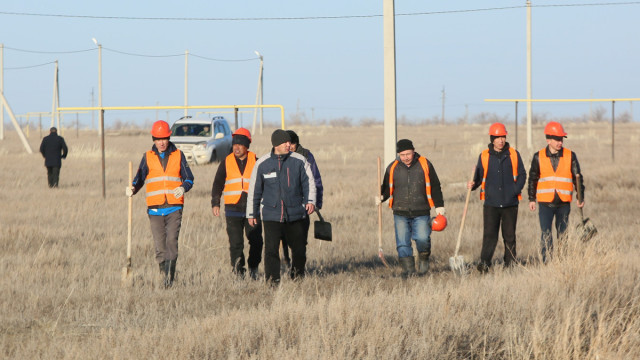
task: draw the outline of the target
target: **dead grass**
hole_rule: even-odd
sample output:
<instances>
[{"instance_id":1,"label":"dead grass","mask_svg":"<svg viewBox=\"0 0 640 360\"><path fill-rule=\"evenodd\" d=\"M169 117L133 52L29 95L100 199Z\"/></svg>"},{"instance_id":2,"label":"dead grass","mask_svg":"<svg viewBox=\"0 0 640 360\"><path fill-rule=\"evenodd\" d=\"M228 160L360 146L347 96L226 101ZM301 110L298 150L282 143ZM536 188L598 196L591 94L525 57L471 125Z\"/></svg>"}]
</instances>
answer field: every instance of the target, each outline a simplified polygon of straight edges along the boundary
<instances>
[{"instance_id":1,"label":"dead grass","mask_svg":"<svg viewBox=\"0 0 640 360\"><path fill-rule=\"evenodd\" d=\"M291 359L399 358L478 359L582 359L635 358L640 351L640 275L638 236L640 225L638 214L640 163L636 147L640 129L636 123L617 126L615 164L611 159L609 127L605 124L569 124L567 146L578 153L587 185L587 215L598 225L599 235L589 243L578 242L574 235L557 247L554 259L547 265L540 265L538 216L521 203L518 226L518 256L524 265L505 270L500 266L503 247L499 245L492 271L484 276L474 272L462 277L450 273L447 260L453 254L465 193L463 183L487 141L485 126L400 126L397 138L412 138L418 152L431 159L441 180L450 224L447 230L432 236L434 262L429 276L403 281L398 275L391 211L384 210L384 249L393 269L388 271L377 261L377 216L372 197L375 188L376 156L382 156L382 126L352 127L296 127L304 146L314 151L325 183L324 215L334 226L334 241L329 243L308 239L308 276L303 282L286 281L275 291L258 282L235 280L231 277L224 220L210 215L210 189L217 164L193 168L197 184L188 194L180 240L177 284L170 290L161 290L143 198L134 197L133 287L121 288L119 272L125 261L127 202L124 194L128 160L136 164L152 142L144 135L107 136L106 177L108 198L102 199L99 141L95 134L65 135L71 153L63 164L60 189L48 190L41 156L25 154L15 133L8 131L0 146L0 270L0 312L0 356L7 358L168 358ZM481 242L481 204L474 192L460 253L472 264L478 261ZM270 128L263 135L255 134L252 149L260 155L268 150ZM535 135L534 150L545 146L543 137ZM531 153L521 150L528 170ZM38 149L40 139L30 138L31 147ZM526 143L521 130L520 149ZM572 212L571 221L577 223L576 211Z\"/></svg>"}]
</instances>

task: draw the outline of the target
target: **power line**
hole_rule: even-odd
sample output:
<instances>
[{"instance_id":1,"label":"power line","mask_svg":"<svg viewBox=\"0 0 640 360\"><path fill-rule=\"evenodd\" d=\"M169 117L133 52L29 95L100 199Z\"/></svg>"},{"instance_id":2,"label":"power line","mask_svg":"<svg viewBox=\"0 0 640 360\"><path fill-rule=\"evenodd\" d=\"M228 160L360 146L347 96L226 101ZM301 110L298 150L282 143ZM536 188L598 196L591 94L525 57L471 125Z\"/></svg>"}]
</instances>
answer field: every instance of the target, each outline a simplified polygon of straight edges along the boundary
<instances>
[{"instance_id":1,"label":"power line","mask_svg":"<svg viewBox=\"0 0 640 360\"><path fill-rule=\"evenodd\" d=\"M53 62L42 63L42 64L28 66L18 67L5 67L4 70L16 70L27 69L32 68L39 67L55 63L55 61L51 61Z\"/></svg>"},{"instance_id":2,"label":"power line","mask_svg":"<svg viewBox=\"0 0 640 360\"><path fill-rule=\"evenodd\" d=\"M0 11L0 15L25 16L89 19L120 20L166 21L280 21L303 20L326 20L349 19L376 18L383 17L381 14L363 15L314 16L302 17L258 17L252 18L248 17L232 18L210 18L188 17L144 17L122 16L71 15L65 14L57 14L12 12ZM403 13L396 14L396 16L417 16L447 14L481 12L507 10L526 8L526 5L485 8L425 12ZM559 4L537 5L531 5L532 8L575 7L610 6L640 5L640 1L632 2L614 2L592 3Z\"/></svg>"},{"instance_id":3,"label":"power line","mask_svg":"<svg viewBox=\"0 0 640 360\"><path fill-rule=\"evenodd\" d=\"M9 47L5 46L4 49L12 50L14 51L31 53L48 54L65 54L78 53L92 51L97 50L94 48L81 50L69 51L42 51L28 50Z\"/></svg>"}]
</instances>

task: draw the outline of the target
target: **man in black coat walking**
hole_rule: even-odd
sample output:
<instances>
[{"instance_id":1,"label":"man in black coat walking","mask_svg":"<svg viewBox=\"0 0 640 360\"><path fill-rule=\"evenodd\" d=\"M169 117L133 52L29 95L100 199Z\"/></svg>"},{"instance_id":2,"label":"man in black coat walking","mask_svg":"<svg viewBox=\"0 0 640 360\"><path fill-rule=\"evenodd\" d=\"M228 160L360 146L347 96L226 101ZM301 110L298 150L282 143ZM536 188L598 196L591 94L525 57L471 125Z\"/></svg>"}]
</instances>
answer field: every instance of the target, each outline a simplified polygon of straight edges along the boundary
<instances>
[{"instance_id":1,"label":"man in black coat walking","mask_svg":"<svg viewBox=\"0 0 640 360\"><path fill-rule=\"evenodd\" d=\"M62 161L60 160L66 158L68 151L67 146L63 137L57 135L57 127L51 127L49 135L43 138L40 148L40 151L45 160L45 167L47 168L48 180L48 184L50 188L58 187L60 170Z\"/></svg>"}]
</instances>

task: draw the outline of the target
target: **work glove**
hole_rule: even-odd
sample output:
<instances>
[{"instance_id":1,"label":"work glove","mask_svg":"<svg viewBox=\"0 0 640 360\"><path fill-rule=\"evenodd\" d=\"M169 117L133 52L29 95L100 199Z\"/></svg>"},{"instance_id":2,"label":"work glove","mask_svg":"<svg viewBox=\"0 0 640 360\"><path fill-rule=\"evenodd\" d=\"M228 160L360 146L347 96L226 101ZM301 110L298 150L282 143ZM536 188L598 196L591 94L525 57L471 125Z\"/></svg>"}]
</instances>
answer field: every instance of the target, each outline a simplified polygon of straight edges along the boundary
<instances>
[{"instance_id":1,"label":"work glove","mask_svg":"<svg viewBox=\"0 0 640 360\"><path fill-rule=\"evenodd\" d=\"M382 195L376 195L375 194L374 199L375 206L379 206L382 202Z\"/></svg>"},{"instance_id":2,"label":"work glove","mask_svg":"<svg viewBox=\"0 0 640 360\"><path fill-rule=\"evenodd\" d=\"M438 207L435 209L436 215L440 215L444 216L445 214L445 208L443 207Z\"/></svg>"},{"instance_id":3,"label":"work glove","mask_svg":"<svg viewBox=\"0 0 640 360\"><path fill-rule=\"evenodd\" d=\"M185 191L183 187L179 186L181 187L176 187L173 191L175 197L177 198L181 198L184 194Z\"/></svg>"},{"instance_id":4,"label":"work glove","mask_svg":"<svg viewBox=\"0 0 640 360\"><path fill-rule=\"evenodd\" d=\"M132 197L133 195L133 187L126 187L125 190L125 195L128 197Z\"/></svg>"}]
</instances>

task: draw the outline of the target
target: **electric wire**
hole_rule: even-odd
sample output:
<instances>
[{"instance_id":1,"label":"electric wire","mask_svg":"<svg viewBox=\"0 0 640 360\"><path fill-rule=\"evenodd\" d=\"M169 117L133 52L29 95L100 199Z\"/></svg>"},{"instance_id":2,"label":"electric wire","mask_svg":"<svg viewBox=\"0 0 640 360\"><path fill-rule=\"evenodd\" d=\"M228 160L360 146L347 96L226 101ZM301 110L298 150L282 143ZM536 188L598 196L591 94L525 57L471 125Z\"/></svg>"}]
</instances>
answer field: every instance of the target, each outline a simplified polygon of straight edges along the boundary
<instances>
[{"instance_id":1,"label":"electric wire","mask_svg":"<svg viewBox=\"0 0 640 360\"><path fill-rule=\"evenodd\" d=\"M90 19L119 20L167 21L275 21L328 20L375 18L384 17L380 14L360 15L313 16L289 17L247 17L225 18L176 17L150 17L116 16L80 15L38 13L16 12L0 11L0 15L24 16L47 17ZM527 8L527 5L512 6L454 10L449 10L425 12L399 13L395 16L418 16L480 12L508 10ZM579 7L612 6L640 5L640 1L634 1L632 2L611 2L589 3L559 4L535 5L530 5L531 8Z\"/></svg>"}]
</instances>

